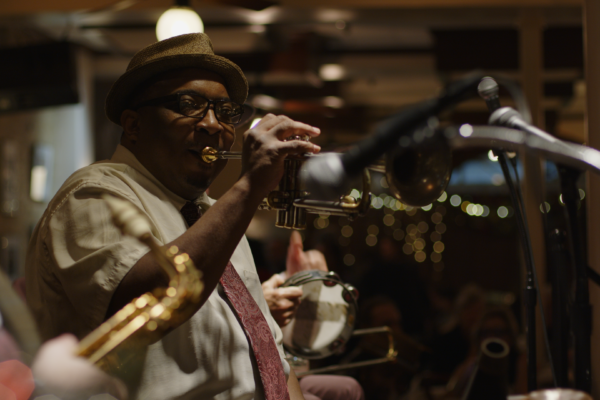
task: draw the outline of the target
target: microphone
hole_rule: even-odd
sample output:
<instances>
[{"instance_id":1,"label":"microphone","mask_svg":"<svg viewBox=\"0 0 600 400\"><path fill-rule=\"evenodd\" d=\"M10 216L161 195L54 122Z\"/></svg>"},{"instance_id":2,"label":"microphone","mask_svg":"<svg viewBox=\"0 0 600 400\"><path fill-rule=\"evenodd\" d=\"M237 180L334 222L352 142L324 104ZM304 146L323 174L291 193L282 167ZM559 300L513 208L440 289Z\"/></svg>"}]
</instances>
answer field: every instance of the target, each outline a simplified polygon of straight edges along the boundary
<instances>
[{"instance_id":1,"label":"microphone","mask_svg":"<svg viewBox=\"0 0 600 400\"><path fill-rule=\"evenodd\" d=\"M318 198L336 198L350 190L351 179L359 175L362 171L385 153L397 147L399 138L415 130L431 116L460 101L470 92L474 90L481 79L481 74L475 74L448 85L442 95L436 98L427 100L412 106L400 112L383 122L372 136L360 142L344 154L330 153L314 156L303 164L300 174L300 178L307 191Z\"/></svg>"},{"instance_id":2,"label":"microphone","mask_svg":"<svg viewBox=\"0 0 600 400\"><path fill-rule=\"evenodd\" d=\"M560 140L546 132L525 121L520 113L509 107L501 107L493 112L490 117L488 123L491 125L502 126L523 131L529 134L540 138L552 143L560 142Z\"/></svg>"},{"instance_id":3,"label":"microphone","mask_svg":"<svg viewBox=\"0 0 600 400\"><path fill-rule=\"evenodd\" d=\"M499 100L499 87L496 81L491 77L487 76L482 79L477 88L479 96L485 101L490 112L492 113L501 107Z\"/></svg>"}]
</instances>

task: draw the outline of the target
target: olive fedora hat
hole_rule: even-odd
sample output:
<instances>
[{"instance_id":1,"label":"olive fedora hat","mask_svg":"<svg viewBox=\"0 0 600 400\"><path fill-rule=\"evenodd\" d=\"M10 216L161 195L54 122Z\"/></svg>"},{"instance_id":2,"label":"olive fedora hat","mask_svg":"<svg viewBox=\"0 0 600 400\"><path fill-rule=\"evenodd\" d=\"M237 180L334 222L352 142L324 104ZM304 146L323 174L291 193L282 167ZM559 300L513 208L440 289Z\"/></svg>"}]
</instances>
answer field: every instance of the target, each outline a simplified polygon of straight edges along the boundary
<instances>
[{"instance_id":1,"label":"olive fedora hat","mask_svg":"<svg viewBox=\"0 0 600 400\"><path fill-rule=\"evenodd\" d=\"M105 104L106 115L113 122L119 125L122 112L130 106L131 97L137 87L154 76L172 70L184 68L197 68L214 72L224 79L226 89L231 100L240 104L244 103L248 94L248 83L242 71L236 64L225 58L214 54L212 44L208 36L202 33L193 33L173 37L153 44L137 52L130 62L125 73L115 82L107 96Z\"/></svg>"}]
</instances>

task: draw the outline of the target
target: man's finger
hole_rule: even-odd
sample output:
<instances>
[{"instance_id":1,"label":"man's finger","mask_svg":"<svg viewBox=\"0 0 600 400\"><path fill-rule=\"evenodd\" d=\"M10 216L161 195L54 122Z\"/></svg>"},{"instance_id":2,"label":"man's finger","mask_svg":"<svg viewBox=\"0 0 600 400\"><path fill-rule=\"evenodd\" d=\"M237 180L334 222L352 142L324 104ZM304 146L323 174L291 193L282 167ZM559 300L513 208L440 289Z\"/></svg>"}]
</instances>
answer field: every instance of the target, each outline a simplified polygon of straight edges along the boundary
<instances>
[{"instance_id":1,"label":"man's finger","mask_svg":"<svg viewBox=\"0 0 600 400\"><path fill-rule=\"evenodd\" d=\"M252 129L259 129L263 131L269 131L277 136L281 140L294 135L303 135L318 136L320 133L320 129L304 123L293 120L286 116L281 115L277 116L272 114L268 114L261 119L260 123Z\"/></svg>"},{"instance_id":2,"label":"man's finger","mask_svg":"<svg viewBox=\"0 0 600 400\"><path fill-rule=\"evenodd\" d=\"M274 289L278 287L283 283L283 279L280 275L276 274L274 274L274 275L264 282L262 284L263 290L267 288L270 289Z\"/></svg>"},{"instance_id":3,"label":"man's finger","mask_svg":"<svg viewBox=\"0 0 600 400\"><path fill-rule=\"evenodd\" d=\"M324 254L321 251L315 250L309 250L304 253L309 266L311 270L318 270L326 272L329 272L326 261Z\"/></svg>"},{"instance_id":4,"label":"man's finger","mask_svg":"<svg viewBox=\"0 0 600 400\"><path fill-rule=\"evenodd\" d=\"M280 140L284 140L288 137L296 135L301 135L318 136L321 132L319 128L297 121L295 121L285 116L278 116L278 123L273 125L269 129L270 132L275 134ZM270 126L270 124L266 126Z\"/></svg>"},{"instance_id":5,"label":"man's finger","mask_svg":"<svg viewBox=\"0 0 600 400\"><path fill-rule=\"evenodd\" d=\"M288 276L291 276L298 272L304 270L303 266L304 264L304 256L302 240L301 235L297 231L293 231L290 239L290 243L288 248L286 264L286 272Z\"/></svg>"},{"instance_id":6,"label":"man's finger","mask_svg":"<svg viewBox=\"0 0 600 400\"><path fill-rule=\"evenodd\" d=\"M303 293L301 288L299 287L286 287L284 288L279 288L278 291L279 296L283 298L290 299L295 299L301 297Z\"/></svg>"},{"instance_id":7,"label":"man's finger","mask_svg":"<svg viewBox=\"0 0 600 400\"><path fill-rule=\"evenodd\" d=\"M313 153L317 153L321 151L321 147L313 143L308 141L296 140L292 140L288 141L282 141L278 142L277 147L279 154L287 155L296 154Z\"/></svg>"},{"instance_id":8,"label":"man's finger","mask_svg":"<svg viewBox=\"0 0 600 400\"><path fill-rule=\"evenodd\" d=\"M290 237L290 246L294 246L299 247L302 251L303 249L303 245L302 238L301 234L297 231L293 230Z\"/></svg>"}]
</instances>

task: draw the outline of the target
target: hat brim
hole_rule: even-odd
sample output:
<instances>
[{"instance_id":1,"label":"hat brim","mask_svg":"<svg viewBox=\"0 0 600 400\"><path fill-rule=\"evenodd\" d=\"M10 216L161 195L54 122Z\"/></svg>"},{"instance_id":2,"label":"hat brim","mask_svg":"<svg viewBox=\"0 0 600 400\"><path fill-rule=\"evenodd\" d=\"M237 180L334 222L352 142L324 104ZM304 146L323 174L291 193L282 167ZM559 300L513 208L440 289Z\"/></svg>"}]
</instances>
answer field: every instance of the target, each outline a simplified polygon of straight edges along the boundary
<instances>
[{"instance_id":1,"label":"hat brim","mask_svg":"<svg viewBox=\"0 0 600 400\"><path fill-rule=\"evenodd\" d=\"M157 60L129 70L115 82L107 96L105 104L106 116L113 122L120 126L121 113L129 106L130 97L134 91L140 84L157 75L169 71L184 68L196 68L211 71L222 77L225 82L225 86L232 101L243 105L247 97L248 84L240 68L228 59L220 56L208 54L184 54L164 57Z\"/></svg>"}]
</instances>

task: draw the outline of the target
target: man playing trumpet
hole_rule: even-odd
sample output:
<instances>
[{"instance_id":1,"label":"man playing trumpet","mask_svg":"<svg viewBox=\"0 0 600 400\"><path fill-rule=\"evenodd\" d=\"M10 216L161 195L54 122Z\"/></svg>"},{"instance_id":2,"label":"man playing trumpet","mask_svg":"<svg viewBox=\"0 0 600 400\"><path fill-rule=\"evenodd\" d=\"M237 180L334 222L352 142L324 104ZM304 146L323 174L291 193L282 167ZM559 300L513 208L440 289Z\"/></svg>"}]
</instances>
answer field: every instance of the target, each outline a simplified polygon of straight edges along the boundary
<instances>
[{"instance_id":1,"label":"man playing trumpet","mask_svg":"<svg viewBox=\"0 0 600 400\"><path fill-rule=\"evenodd\" d=\"M239 121L248 90L247 82L240 68L225 58L214 55L209 38L202 33L175 37L152 45L135 54L125 73L115 83L106 100L107 117L124 128L121 142L112 158L77 171L65 183L51 202L35 230L29 247L26 268L28 301L40 326L44 340L68 331L81 338L133 299L157 287L168 285L168 278L145 247L131 238L123 237L113 225L101 196L108 194L130 201L149 219L155 239L162 244L176 246L188 254L202 272L205 288L197 311L190 319L149 347L140 358L139 369L132 372L129 384L132 397L143 399L302 399L298 381L285 360L281 345L282 333L269 312L244 233L260 202L278 184L283 172L283 161L288 155L319 151L320 147L306 141L285 140L292 136L318 136L319 129L282 116L266 115L260 124L244 133L242 172L238 181L216 202L208 197L205 191L226 165L226 159L209 164L201 159L200 151L208 146L221 150L230 150L235 138L235 124Z\"/></svg>"}]
</instances>

